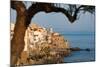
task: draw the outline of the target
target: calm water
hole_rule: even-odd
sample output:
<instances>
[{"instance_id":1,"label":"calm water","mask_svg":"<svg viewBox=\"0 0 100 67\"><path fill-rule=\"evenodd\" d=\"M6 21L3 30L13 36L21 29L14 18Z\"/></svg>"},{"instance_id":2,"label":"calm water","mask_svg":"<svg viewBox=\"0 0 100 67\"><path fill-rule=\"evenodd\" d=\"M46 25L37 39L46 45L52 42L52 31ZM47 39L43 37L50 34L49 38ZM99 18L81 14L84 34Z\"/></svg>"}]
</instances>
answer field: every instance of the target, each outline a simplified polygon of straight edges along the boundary
<instances>
[{"instance_id":1,"label":"calm water","mask_svg":"<svg viewBox=\"0 0 100 67\"><path fill-rule=\"evenodd\" d=\"M88 48L92 49L90 50L92 51L73 51L69 56L64 58L64 62L77 62L90 61L94 61L95 59L95 35L91 34L63 34L64 38L69 41L70 45L70 47L78 47L83 49Z\"/></svg>"}]
</instances>

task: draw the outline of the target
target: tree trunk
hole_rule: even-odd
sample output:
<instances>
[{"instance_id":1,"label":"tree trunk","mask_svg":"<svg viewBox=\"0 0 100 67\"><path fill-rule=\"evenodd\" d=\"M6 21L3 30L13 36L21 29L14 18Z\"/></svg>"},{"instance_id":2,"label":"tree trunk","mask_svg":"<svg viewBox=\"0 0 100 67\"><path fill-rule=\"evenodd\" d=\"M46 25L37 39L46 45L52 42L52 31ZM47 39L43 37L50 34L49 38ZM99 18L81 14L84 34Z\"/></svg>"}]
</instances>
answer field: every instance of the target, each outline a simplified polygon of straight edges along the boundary
<instances>
[{"instance_id":1,"label":"tree trunk","mask_svg":"<svg viewBox=\"0 0 100 67\"><path fill-rule=\"evenodd\" d=\"M24 44L25 46L24 41L25 32L27 28L26 22L27 14L27 13L26 9L19 5L22 3L20 3L17 8L16 10L17 12L16 25L15 23L14 33L13 37L11 41L11 66L15 66L15 64L16 64L18 59L20 56L20 55L24 48ZM18 8L19 7L21 8Z\"/></svg>"}]
</instances>

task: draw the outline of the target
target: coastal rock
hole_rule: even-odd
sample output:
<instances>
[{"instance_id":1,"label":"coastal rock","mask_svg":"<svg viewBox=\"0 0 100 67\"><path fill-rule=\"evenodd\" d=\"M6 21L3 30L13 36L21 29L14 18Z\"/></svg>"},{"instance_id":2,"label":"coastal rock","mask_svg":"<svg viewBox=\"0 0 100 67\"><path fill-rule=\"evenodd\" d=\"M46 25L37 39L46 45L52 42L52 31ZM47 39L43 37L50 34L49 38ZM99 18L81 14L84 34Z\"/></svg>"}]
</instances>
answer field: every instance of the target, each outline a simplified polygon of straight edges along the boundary
<instances>
[{"instance_id":1,"label":"coastal rock","mask_svg":"<svg viewBox=\"0 0 100 67\"><path fill-rule=\"evenodd\" d=\"M71 51L78 51L82 50L78 47L73 47L75 48L70 48Z\"/></svg>"}]
</instances>

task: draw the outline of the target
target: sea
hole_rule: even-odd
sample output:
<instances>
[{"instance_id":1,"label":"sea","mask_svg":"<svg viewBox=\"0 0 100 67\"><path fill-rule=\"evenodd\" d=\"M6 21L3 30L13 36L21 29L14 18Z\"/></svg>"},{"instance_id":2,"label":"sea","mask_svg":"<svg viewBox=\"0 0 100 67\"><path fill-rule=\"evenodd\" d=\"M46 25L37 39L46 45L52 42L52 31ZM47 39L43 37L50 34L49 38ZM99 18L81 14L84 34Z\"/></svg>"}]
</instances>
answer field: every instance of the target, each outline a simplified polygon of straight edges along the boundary
<instances>
[{"instance_id":1,"label":"sea","mask_svg":"<svg viewBox=\"0 0 100 67\"><path fill-rule=\"evenodd\" d=\"M70 55L66 57L64 57L64 62L67 63L80 62L84 62L95 61L95 35L93 32L92 34L90 33L88 34L61 34L64 36L65 40L67 40L69 43L71 48L78 47L82 49L87 49L87 48L91 50L89 51L84 51L86 50L82 51L72 51Z\"/></svg>"}]
</instances>

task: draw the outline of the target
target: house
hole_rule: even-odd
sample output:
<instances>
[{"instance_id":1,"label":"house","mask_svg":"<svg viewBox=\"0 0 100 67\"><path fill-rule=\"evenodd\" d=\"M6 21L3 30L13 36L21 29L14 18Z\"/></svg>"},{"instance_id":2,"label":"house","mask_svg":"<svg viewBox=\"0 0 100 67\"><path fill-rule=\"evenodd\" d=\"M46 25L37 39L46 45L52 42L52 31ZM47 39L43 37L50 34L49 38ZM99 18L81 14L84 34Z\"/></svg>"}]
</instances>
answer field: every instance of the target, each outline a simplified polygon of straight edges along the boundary
<instances>
[{"instance_id":1,"label":"house","mask_svg":"<svg viewBox=\"0 0 100 67\"><path fill-rule=\"evenodd\" d=\"M36 46L40 46L38 45L46 41L47 33L46 29L35 25L31 25L33 26L29 26L26 31L25 36L25 40L24 38L25 42L25 46L24 51L28 51L30 49L34 49L38 47Z\"/></svg>"}]
</instances>

